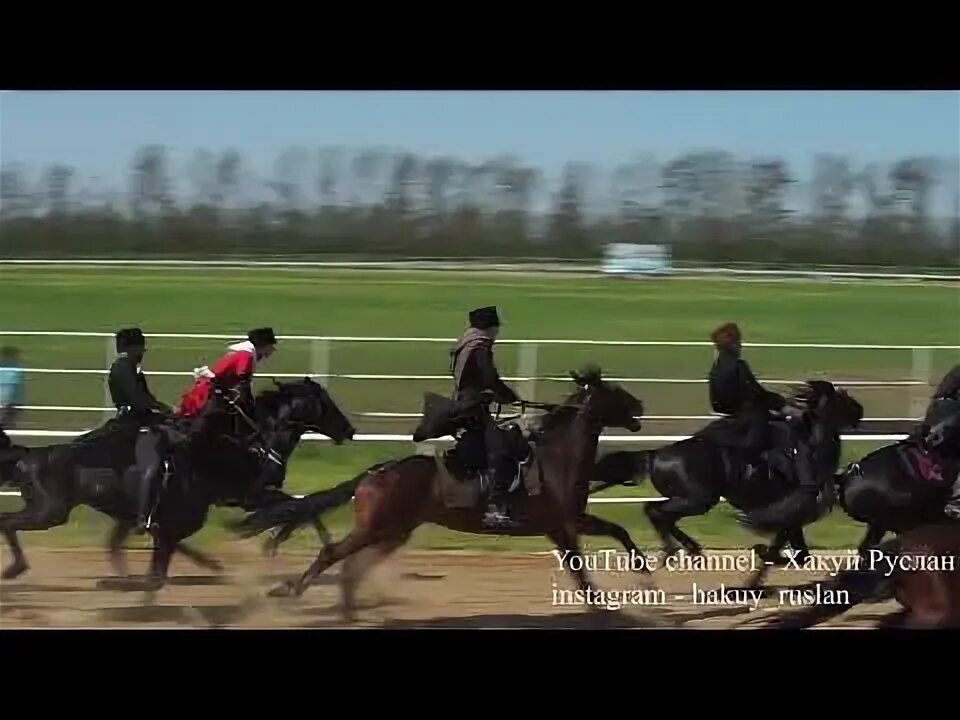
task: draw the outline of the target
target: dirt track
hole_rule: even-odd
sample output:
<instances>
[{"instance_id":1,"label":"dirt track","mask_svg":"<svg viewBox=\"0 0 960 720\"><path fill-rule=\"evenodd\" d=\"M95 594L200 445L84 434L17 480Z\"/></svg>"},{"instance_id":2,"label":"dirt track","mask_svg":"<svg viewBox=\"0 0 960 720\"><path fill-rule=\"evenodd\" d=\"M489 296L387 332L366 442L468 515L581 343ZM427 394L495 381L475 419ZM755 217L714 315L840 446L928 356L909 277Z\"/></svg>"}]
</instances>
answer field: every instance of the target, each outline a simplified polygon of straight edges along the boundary
<instances>
[{"instance_id":1,"label":"dirt track","mask_svg":"<svg viewBox=\"0 0 960 720\"><path fill-rule=\"evenodd\" d=\"M102 551L27 549L33 566L25 576L0 584L0 628L39 627L277 627L298 628L361 627L637 627L728 628L782 611L777 590L816 579L817 575L796 570L773 570L765 583L772 591L755 611L744 605L694 604L690 596L693 582L703 589L743 587L746 575L734 572L672 572L662 569L653 574L655 586L665 591L666 604L638 605L625 602L622 609L589 613L584 605L555 605L554 590L574 587L552 555L459 554L432 552L409 552L398 555L369 575L360 589L358 619L349 625L340 617L336 568L299 599L267 598L266 590L302 572L313 557L286 553L275 560L262 559L253 545L216 554L226 567L221 576L200 569L181 557L174 560L171 583L149 602L144 592L102 579L114 577ZM867 627L899 607L893 602L857 607L826 626ZM641 587L633 573L591 573L599 589ZM144 571L147 554L142 551L129 552L131 573Z\"/></svg>"}]
</instances>

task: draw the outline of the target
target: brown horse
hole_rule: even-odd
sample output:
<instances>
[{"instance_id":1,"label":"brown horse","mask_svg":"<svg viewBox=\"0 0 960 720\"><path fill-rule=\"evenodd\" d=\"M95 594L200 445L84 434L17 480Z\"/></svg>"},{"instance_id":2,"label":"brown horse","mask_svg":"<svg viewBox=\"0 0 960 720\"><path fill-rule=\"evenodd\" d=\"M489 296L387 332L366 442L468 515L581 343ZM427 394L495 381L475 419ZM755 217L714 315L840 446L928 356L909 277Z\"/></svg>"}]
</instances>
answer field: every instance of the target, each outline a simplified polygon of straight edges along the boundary
<instances>
[{"instance_id":1,"label":"brown horse","mask_svg":"<svg viewBox=\"0 0 960 720\"><path fill-rule=\"evenodd\" d=\"M828 582L810 583L805 590L819 584L823 590L834 591L834 597L840 597L839 592L846 591L846 601L841 603L817 605L762 623L769 628L800 629L809 627L841 614L861 603L895 599L904 609L880 621L879 628L930 629L960 628L960 523L942 521L935 524L925 524L905 531L875 548L867 549L857 569L845 570Z\"/></svg>"},{"instance_id":2,"label":"brown horse","mask_svg":"<svg viewBox=\"0 0 960 720\"><path fill-rule=\"evenodd\" d=\"M926 525L909 530L900 535L900 558L894 578L894 597L906 610L887 625L908 628L960 628L960 524L943 522L935 525Z\"/></svg>"},{"instance_id":3,"label":"brown horse","mask_svg":"<svg viewBox=\"0 0 960 720\"><path fill-rule=\"evenodd\" d=\"M561 405L551 406L534 434L521 488L511 502L514 527L494 531L484 528L482 495L477 478L465 479L443 459L425 455L414 455L380 464L333 488L250 514L235 528L248 537L278 527L275 543L284 540L298 526L312 521L322 513L354 499L355 526L346 537L323 548L307 571L299 578L272 590L272 596L300 595L326 569L345 559L341 585L345 615L350 618L359 579L371 566L402 546L419 525L431 523L465 533L547 537L555 544L567 570L571 572L584 592L591 590L578 544L578 534L614 537L635 554L640 552L624 528L585 513L599 436L604 427L621 427L635 433L641 428L642 402L621 388L603 382L599 368L571 374L579 388Z\"/></svg>"}]
</instances>

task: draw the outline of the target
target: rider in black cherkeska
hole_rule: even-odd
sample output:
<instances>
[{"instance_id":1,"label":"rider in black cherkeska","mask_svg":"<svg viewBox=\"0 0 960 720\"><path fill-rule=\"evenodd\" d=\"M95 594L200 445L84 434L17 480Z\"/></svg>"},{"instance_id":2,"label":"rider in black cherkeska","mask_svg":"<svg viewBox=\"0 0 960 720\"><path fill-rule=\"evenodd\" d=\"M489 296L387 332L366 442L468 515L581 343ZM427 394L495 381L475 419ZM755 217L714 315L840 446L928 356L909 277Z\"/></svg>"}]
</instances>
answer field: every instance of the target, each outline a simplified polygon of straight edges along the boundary
<instances>
[{"instance_id":1,"label":"rider in black cherkeska","mask_svg":"<svg viewBox=\"0 0 960 720\"><path fill-rule=\"evenodd\" d=\"M771 412L792 419L802 416L802 411L788 404L782 396L765 389L756 378L748 365L741 357L742 335L736 323L726 323L715 330L710 336L718 354L709 374L710 401L713 411L731 416L715 422L703 433L719 445L737 450L741 462L746 464L774 446L771 437ZM767 507L749 514L764 524L777 523L778 519L802 515L815 506L819 486L809 450L800 442L794 464L798 478L798 488L784 499Z\"/></svg>"},{"instance_id":2,"label":"rider in black cherkeska","mask_svg":"<svg viewBox=\"0 0 960 720\"><path fill-rule=\"evenodd\" d=\"M146 347L145 337L139 328L126 328L116 333L116 348L118 355L110 368L108 384L113 403L118 413L115 423L121 430L136 433L135 452L139 483L137 524L135 531L142 532L146 529L156 493L157 478L163 457L172 446L185 441L187 437L173 426L171 419L172 408L158 400L151 393L141 366ZM143 427L147 432L140 432Z\"/></svg>"},{"instance_id":3,"label":"rider in black cherkeska","mask_svg":"<svg viewBox=\"0 0 960 720\"><path fill-rule=\"evenodd\" d=\"M935 391L922 424L912 437L923 449L953 460L960 458L960 365L956 365L944 377ZM960 520L960 473L956 473L944 511L948 518Z\"/></svg>"},{"instance_id":4,"label":"rider in black cherkeska","mask_svg":"<svg viewBox=\"0 0 960 720\"><path fill-rule=\"evenodd\" d=\"M709 373L709 392L711 406L714 412L727 415L728 419L714 423L711 433L721 445L742 450L745 460L749 460L771 447L770 429L771 411L790 416L798 416L801 412L787 405L783 396L766 389L758 382L749 366L741 356L742 348L742 336L737 324L727 323L716 329L710 336L717 352L717 357Z\"/></svg>"},{"instance_id":5,"label":"rider in black cherkeska","mask_svg":"<svg viewBox=\"0 0 960 720\"><path fill-rule=\"evenodd\" d=\"M454 377L453 399L475 407L475 412L471 412L471 421L466 426L464 440L476 442L484 447L487 461L487 470L492 477L492 490L484 523L488 527L501 527L511 522L507 508L506 497L512 479L512 464L504 435L498 428L487 408L492 400L505 404L513 404L521 402L516 393L501 380L493 359L493 347L499 332L500 322L496 307L485 307L469 312L470 325L451 351L451 364Z\"/></svg>"}]
</instances>

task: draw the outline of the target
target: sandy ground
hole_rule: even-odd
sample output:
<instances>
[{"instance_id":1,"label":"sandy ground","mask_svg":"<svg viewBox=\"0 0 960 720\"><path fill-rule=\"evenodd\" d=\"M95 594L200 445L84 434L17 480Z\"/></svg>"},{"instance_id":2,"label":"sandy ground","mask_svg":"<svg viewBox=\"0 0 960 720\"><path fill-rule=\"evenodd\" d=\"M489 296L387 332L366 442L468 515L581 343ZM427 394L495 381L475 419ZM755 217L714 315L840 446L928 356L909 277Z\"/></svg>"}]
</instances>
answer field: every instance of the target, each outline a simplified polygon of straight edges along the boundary
<instances>
[{"instance_id":1,"label":"sandy ground","mask_svg":"<svg viewBox=\"0 0 960 720\"><path fill-rule=\"evenodd\" d=\"M28 549L31 569L18 579L0 584L0 628L164 627L333 628L352 627L468 627L632 627L729 628L791 610L788 600L781 599L779 590L824 576L805 571L774 569L766 580L768 594L754 610L749 599L731 604L700 596L695 603L691 590L743 588L747 576L742 572L683 572L660 569L653 574L654 587L665 591L662 599L651 594L619 596L623 607L603 610L570 600L564 605L561 592L574 586L555 556L548 554L522 555L413 552L398 553L369 574L360 588L358 616L350 624L341 619L336 567L298 599L267 597L267 590L305 570L312 556L287 553L273 559L262 558L256 545L245 545L215 554L225 567L220 574L197 568L188 559L175 558L169 585L152 596L116 580L103 551ZM821 626L869 627L899 607L893 601L860 606ZM636 573L597 571L591 574L598 589L643 589ZM129 552L130 571L137 574L145 569L146 551Z\"/></svg>"}]
</instances>

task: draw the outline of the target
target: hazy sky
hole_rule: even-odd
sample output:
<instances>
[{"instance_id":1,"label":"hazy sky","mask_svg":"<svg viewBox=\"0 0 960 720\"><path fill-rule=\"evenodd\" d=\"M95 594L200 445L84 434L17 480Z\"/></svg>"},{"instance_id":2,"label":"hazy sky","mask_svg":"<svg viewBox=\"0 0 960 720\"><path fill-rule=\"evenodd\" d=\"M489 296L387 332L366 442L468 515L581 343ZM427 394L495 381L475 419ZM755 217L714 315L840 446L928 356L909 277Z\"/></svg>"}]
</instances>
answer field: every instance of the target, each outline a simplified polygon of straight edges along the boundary
<instances>
[{"instance_id":1,"label":"hazy sky","mask_svg":"<svg viewBox=\"0 0 960 720\"><path fill-rule=\"evenodd\" d=\"M234 92L184 91L13 92L1 94L0 159L33 167L59 161L76 167L81 177L98 176L112 184L120 181L136 147L148 142L167 145L176 163L185 162L194 150L237 148L258 171L269 171L280 151L291 146L398 146L423 155L450 154L470 161L509 152L553 175L568 160L585 160L609 168L641 152L663 160L685 150L708 148L728 150L739 156L774 155L784 157L801 177L809 176L815 152L839 152L861 162L890 160L910 154L960 156L960 92L797 91L707 92L600 91L582 92L512 91L491 92L399 91Z\"/></svg>"}]
</instances>

